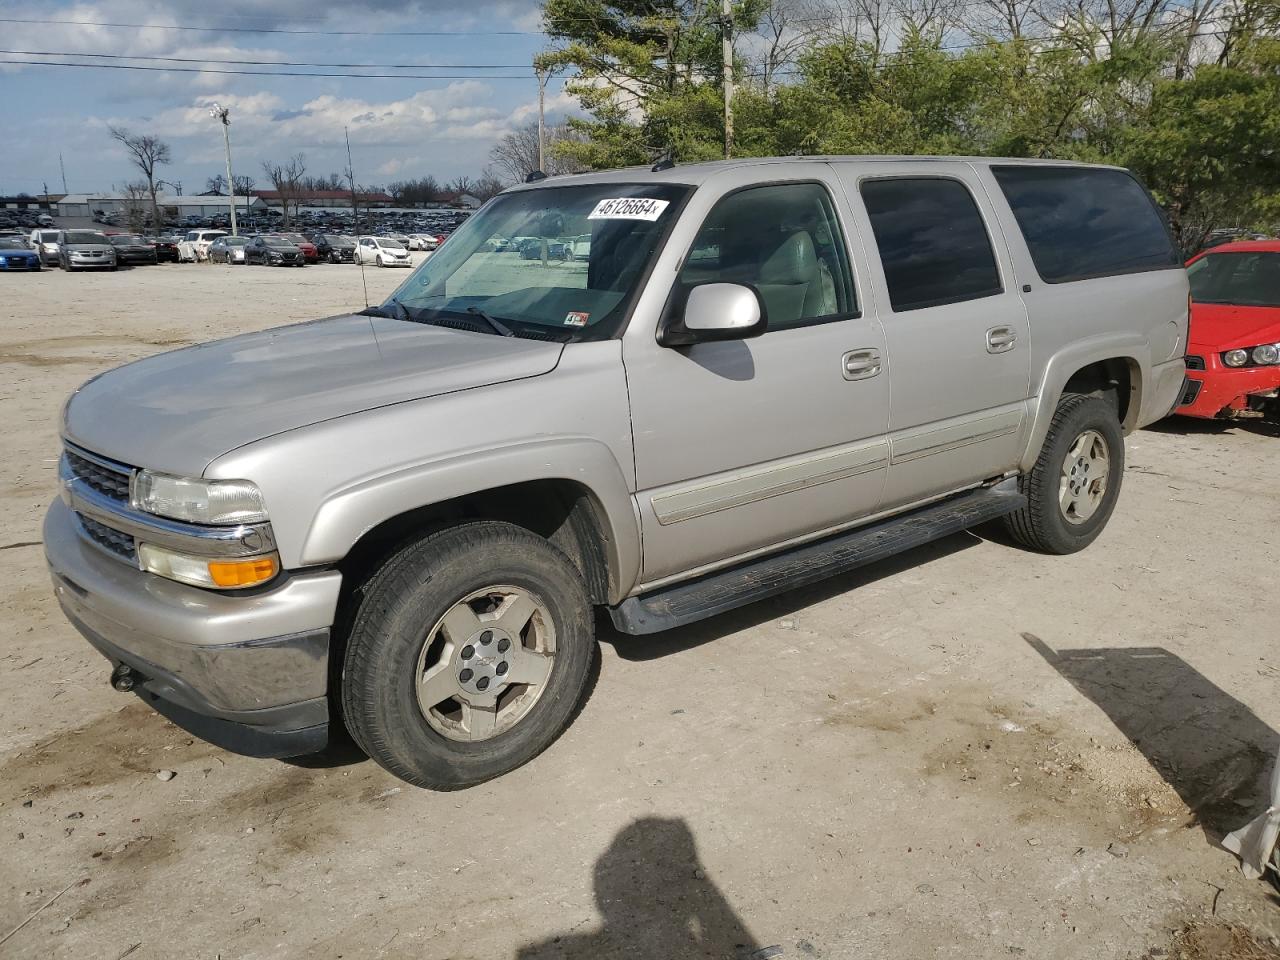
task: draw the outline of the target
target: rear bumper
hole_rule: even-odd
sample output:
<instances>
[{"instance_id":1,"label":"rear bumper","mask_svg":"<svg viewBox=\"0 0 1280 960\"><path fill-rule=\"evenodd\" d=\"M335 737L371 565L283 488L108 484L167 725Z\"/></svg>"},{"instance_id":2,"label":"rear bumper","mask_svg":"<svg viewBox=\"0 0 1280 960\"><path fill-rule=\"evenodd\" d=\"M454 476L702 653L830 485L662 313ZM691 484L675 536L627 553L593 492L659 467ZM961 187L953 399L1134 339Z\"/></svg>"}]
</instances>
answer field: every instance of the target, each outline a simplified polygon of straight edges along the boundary
<instances>
[{"instance_id":1,"label":"rear bumper","mask_svg":"<svg viewBox=\"0 0 1280 960\"><path fill-rule=\"evenodd\" d=\"M335 571L289 577L272 589L256 593L220 594L183 585L140 571L82 538L74 513L59 499L47 511L43 537L55 594L67 618L112 665L126 664L139 676L135 691L155 709L198 736L231 750L257 756L290 756L322 749L328 737L328 644L342 577Z\"/></svg>"}]
</instances>

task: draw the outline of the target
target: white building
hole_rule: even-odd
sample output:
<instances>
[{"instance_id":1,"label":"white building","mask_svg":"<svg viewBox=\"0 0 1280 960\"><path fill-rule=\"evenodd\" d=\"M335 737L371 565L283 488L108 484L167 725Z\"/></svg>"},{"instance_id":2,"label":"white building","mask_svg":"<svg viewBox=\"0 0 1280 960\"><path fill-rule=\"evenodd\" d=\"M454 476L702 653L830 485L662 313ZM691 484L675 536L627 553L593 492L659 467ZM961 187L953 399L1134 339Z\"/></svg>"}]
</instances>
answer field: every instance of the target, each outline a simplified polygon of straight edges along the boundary
<instances>
[{"instance_id":1,"label":"white building","mask_svg":"<svg viewBox=\"0 0 1280 960\"><path fill-rule=\"evenodd\" d=\"M124 215L129 204L139 202L130 200L122 195L102 193L98 194L69 194L56 202L57 216L89 219L99 214L111 214ZM156 197L165 218L179 219L189 216L209 217L228 212L230 199L225 196L177 196L161 194ZM245 197L237 196L235 200L237 215L244 215L247 211L258 212L266 209L266 205L257 195ZM150 204L149 198L144 198L141 202L145 210Z\"/></svg>"}]
</instances>

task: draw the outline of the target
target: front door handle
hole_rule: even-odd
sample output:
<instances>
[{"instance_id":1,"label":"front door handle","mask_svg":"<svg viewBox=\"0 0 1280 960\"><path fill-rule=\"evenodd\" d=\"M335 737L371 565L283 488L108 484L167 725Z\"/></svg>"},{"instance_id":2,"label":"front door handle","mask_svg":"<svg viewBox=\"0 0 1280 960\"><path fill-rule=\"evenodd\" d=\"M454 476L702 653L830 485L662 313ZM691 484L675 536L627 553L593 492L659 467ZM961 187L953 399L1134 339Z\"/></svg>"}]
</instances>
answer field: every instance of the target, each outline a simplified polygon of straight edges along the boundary
<instances>
[{"instance_id":1,"label":"front door handle","mask_svg":"<svg viewBox=\"0 0 1280 960\"><path fill-rule=\"evenodd\" d=\"M986 333L987 352L994 354L1006 352L1014 348L1017 340L1017 334L1011 327L1003 326L990 328Z\"/></svg>"},{"instance_id":2,"label":"front door handle","mask_svg":"<svg viewBox=\"0 0 1280 960\"><path fill-rule=\"evenodd\" d=\"M879 374L882 368L882 359L879 351L873 348L865 348L846 352L842 358L842 372L845 379L851 381L871 378Z\"/></svg>"}]
</instances>

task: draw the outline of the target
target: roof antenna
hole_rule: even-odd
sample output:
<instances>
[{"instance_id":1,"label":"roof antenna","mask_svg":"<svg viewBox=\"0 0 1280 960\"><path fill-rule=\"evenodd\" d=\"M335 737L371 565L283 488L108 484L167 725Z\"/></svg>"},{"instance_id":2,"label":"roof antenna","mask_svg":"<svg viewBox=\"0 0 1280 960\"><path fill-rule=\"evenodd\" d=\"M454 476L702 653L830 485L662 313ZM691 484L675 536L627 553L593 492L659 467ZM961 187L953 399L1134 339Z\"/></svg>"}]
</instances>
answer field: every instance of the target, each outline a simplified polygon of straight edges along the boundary
<instances>
[{"instance_id":1,"label":"roof antenna","mask_svg":"<svg viewBox=\"0 0 1280 960\"><path fill-rule=\"evenodd\" d=\"M547 179L547 174L541 170L531 170L525 179L524 183L532 183Z\"/></svg>"},{"instance_id":2,"label":"roof antenna","mask_svg":"<svg viewBox=\"0 0 1280 960\"><path fill-rule=\"evenodd\" d=\"M351 186L351 194L353 214L353 227L356 233L356 245L352 255L359 261L364 297L365 309L369 309L369 302L364 262L359 253L359 242L360 224L353 164L348 131L344 125L344 135L348 157L348 175Z\"/></svg>"},{"instance_id":3,"label":"roof antenna","mask_svg":"<svg viewBox=\"0 0 1280 960\"><path fill-rule=\"evenodd\" d=\"M651 172L660 172L674 168L676 164L673 151L668 149L662 156L651 168Z\"/></svg>"}]
</instances>

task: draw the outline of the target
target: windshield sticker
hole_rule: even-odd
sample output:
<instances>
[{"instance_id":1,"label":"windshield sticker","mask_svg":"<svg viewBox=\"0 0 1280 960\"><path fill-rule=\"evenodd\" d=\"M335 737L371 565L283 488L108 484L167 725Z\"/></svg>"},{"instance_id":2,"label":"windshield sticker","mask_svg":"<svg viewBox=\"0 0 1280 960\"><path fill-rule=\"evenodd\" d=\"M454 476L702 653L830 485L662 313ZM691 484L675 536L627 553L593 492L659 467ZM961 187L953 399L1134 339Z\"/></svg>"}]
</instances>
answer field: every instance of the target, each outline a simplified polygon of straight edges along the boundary
<instances>
[{"instance_id":1,"label":"windshield sticker","mask_svg":"<svg viewBox=\"0 0 1280 960\"><path fill-rule=\"evenodd\" d=\"M588 321L590 314L586 312L573 311L568 313L564 320L564 325L578 327L585 327Z\"/></svg>"},{"instance_id":2,"label":"windshield sticker","mask_svg":"<svg viewBox=\"0 0 1280 960\"><path fill-rule=\"evenodd\" d=\"M614 219L656 221L668 206L670 201L646 198L617 198L601 200L589 215L587 220Z\"/></svg>"}]
</instances>

